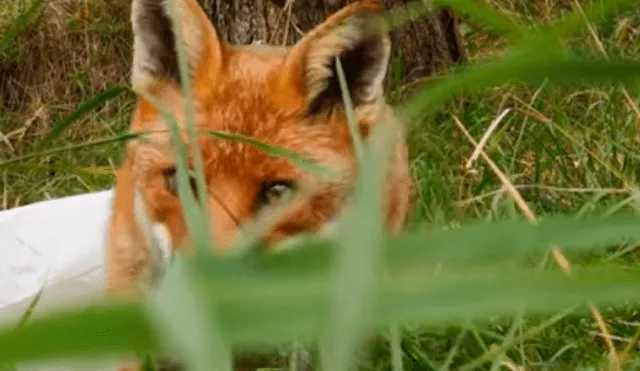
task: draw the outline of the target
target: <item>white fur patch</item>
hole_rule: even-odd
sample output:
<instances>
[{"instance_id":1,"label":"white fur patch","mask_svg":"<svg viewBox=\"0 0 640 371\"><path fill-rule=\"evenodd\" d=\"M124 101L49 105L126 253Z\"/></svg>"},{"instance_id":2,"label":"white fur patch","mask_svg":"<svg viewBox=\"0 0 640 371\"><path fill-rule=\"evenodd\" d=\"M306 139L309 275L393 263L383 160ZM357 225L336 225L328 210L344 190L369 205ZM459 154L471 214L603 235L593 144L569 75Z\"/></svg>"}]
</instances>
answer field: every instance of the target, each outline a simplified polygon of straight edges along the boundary
<instances>
[{"instance_id":1,"label":"white fur patch","mask_svg":"<svg viewBox=\"0 0 640 371\"><path fill-rule=\"evenodd\" d=\"M339 230L342 225L341 221L341 214L334 217L326 223L323 226L320 230L318 234L324 238L331 238L338 234Z\"/></svg>"},{"instance_id":2,"label":"white fur patch","mask_svg":"<svg viewBox=\"0 0 640 371\"><path fill-rule=\"evenodd\" d=\"M171 237L167 228L161 223L153 222L145 211L142 194L136 190L134 201L134 213L138 222L146 237L148 246L150 247L151 258L150 267L150 274L149 281L155 281L161 275L168 265L171 259L173 251Z\"/></svg>"}]
</instances>

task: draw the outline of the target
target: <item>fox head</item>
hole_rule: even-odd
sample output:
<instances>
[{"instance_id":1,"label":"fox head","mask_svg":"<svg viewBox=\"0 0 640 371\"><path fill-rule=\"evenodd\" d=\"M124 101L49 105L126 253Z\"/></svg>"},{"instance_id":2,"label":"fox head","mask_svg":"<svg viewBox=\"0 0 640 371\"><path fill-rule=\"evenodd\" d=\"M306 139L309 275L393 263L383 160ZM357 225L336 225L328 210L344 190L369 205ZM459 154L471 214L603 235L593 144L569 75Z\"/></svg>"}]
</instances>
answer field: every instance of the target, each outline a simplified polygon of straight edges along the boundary
<instances>
[{"instance_id":1,"label":"fox head","mask_svg":"<svg viewBox=\"0 0 640 371\"><path fill-rule=\"evenodd\" d=\"M290 209L278 219L263 237L268 244L302 232L320 231L334 221L343 206L357 171L357 165L334 58L340 58L361 136L367 137L371 125L392 125L401 130L383 96L383 80L388 66L390 51L389 37L383 30L365 26L366 18L384 11L377 2L364 1L351 4L328 18L291 47L231 46L220 40L212 24L195 0L174 0L175 9L180 21L182 42L189 77L199 147L204 164L206 192L195 196L208 198L209 211L212 216L214 245L221 249L227 248L238 237L243 225L255 219L261 212L290 198L302 189L314 189L302 202L292 202ZM129 143L125 159L118 172L111 238L114 251L142 240L169 251L189 245L187 229L177 192L174 149L168 127L157 108L143 97L151 96L172 113L181 128L185 128L184 105L171 14L168 2L160 0L133 0L132 23L134 42L132 86L142 94L133 115L131 130L153 132L145 135L145 141L135 140ZM411 183L404 141L400 139L397 144L385 194L384 209L389 230L394 233L401 230L411 203ZM207 131L220 131L247 136L309 158L322 166L341 173L342 177L323 180L285 158L271 156L263 150L245 142L221 139L202 133ZM186 134L182 139L188 145Z\"/></svg>"}]
</instances>

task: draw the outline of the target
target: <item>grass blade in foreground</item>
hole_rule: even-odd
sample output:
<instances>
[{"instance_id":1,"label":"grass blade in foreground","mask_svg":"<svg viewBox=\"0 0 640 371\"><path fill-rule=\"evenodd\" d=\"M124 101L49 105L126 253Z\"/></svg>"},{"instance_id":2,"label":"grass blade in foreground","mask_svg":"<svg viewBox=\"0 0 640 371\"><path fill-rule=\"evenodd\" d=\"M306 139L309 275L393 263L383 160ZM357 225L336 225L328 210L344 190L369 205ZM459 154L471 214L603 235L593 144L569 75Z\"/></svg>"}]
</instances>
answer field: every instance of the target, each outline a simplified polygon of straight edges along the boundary
<instances>
[{"instance_id":1,"label":"grass blade in foreground","mask_svg":"<svg viewBox=\"0 0 640 371\"><path fill-rule=\"evenodd\" d=\"M193 98L191 78L189 71L185 47L183 43L183 24L180 14L179 6L175 0L167 0L166 6L173 24L172 29L175 40L175 49L177 53L178 65L182 93L184 100L184 116L190 151L189 155L193 164L197 192L201 195L208 194L208 188L203 174L204 168L195 119L195 110ZM198 221L194 219L187 222L193 226L199 224L197 229L189 229L191 236L195 242L197 253L212 253L214 245L211 223L212 216L209 212L209 197L199 197L200 214ZM178 181L187 184L188 178L185 171L178 170ZM196 209L192 212L185 212L186 219L195 218ZM172 130L174 142L182 140L176 131ZM187 166L186 162L178 165L178 167ZM183 208L192 208L188 205L183 205Z\"/></svg>"},{"instance_id":2,"label":"grass blade in foreground","mask_svg":"<svg viewBox=\"0 0 640 371\"><path fill-rule=\"evenodd\" d=\"M159 337L172 349L177 349L186 360L188 369L196 371L231 371L231 357L229 351L224 343L215 314L213 299L200 289L196 271L193 265L186 262L178 256L168 269L161 288L156 292L152 293L152 298L147 303L147 311L154 320L159 333Z\"/></svg>"},{"instance_id":3,"label":"grass blade in foreground","mask_svg":"<svg viewBox=\"0 0 640 371\"><path fill-rule=\"evenodd\" d=\"M638 236L639 231L632 218L612 217L602 220L578 220L565 216L543 219L537 227L525 221L484 223L441 232L413 236L414 240L390 239L383 255L387 278L377 287L372 309L375 321L380 326L412 320L435 325L467 318L482 318L488 315L505 315L519 313L524 307L529 311L549 312L589 300L602 304L640 301L640 269L614 265L578 267L570 278L557 271L536 272L535 268L529 271L518 266L507 269L503 266L481 264L474 267L445 263L443 273L436 278L430 270L435 265L428 252L437 249L436 258L463 242L458 254L469 251L469 260L479 255L498 257L503 254L482 251L498 248L505 255L517 255L508 249L528 242L527 248L517 248L517 252L544 251L548 248L548 240L566 240L593 228L593 234L584 239L577 239L572 248L577 252L593 245L592 238L601 238L600 243ZM328 306L332 282L328 280L332 258L326 248L310 248L272 255L249 256L233 259L199 258L197 262L205 278L203 290L217 302L219 323L224 325L223 331L234 344L250 344L256 342L288 341L295 336L318 334L326 320L324 308ZM107 305L98 309L79 310L46 318L34 318L21 329L11 328L0 333L0 362L22 361L78 354L99 354L129 350L144 352L158 349L157 335L140 305L120 304L116 306Z\"/></svg>"},{"instance_id":4,"label":"grass blade in foreground","mask_svg":"<svg viewBox=\"0 0 640 371\"><path fill-rule=\"evenodd\" d=\"M382 286L378 287L372 308L375 326L381 327L404 321L420 321L426 325L439 325L455 323L461 320L514 314L526 309L529 313L557 311L588 300L597 304L640 303L640 268L613 264L578 269L571 277L557 271L534 272L517 268L497 270L493 267L478 271L446 272L437 276L422 269L404 277L386 277ZM206 292L217 299L219 323L224 324L223 330L231 342L238 345L249 345L257 343L288 342L293 337L303 340L320 333L326 318L325 308L329 303L332 283L323 276L305 277L297 280L283 279L263 285L260 280L248 282L244 277L237 275L226 282L208 282ZM98 309L82 310L41 318L34 318L31 323L19 330L14 329L0 333L0 362L12 362L74 355L107 354L117 350L154 350L158 348L157 333L150 325L141 307L121 304L117 306L108 305Z\"/></svg>"},{"instance_id":5,"label":"grass blade in foreground","mask_svg":"<svg viewBox=\"0 0 640 371\"><path fill-rule=\"evenodd\" d=\"M521 23L505 16L502 12L492 9L486 5L481 5L479 1L475 0L435 0L434 2L440 6L447 6L453 8L462 13L473 18L484 25L485 28L504 33L511 39L515 41L525 35L527 30Z\"/></svg>"},{"instance_id":6,"label":"grass blade in foreground","mask_svg":"<svg viewBox=\"0 0 640 371\"><path fill-rule=\"evenodd\" d=\"M640 73L640 62L627 59L621 59L608 61L602 58L565 56L544 43L540 42L532 48L514 50L511 54L499 60L470 67L464 70L454 73L432 87L425 88L413 97L406 108L411 117L418 117L423 114L431 112L458 93L470 90L478 90L512 81L518 81L530 83L537 83L546 79L556 83L616 82L623 83L634 80Z\"/></svg>"},{"instance_id":7,"label":"grass blade in foreground","mask_svg":"<svg viewBox=\"0 0 640 371\"><path fill-rule=\"evenodd\" d=\"M510 220L491 223L478 222L455 229L428 233L424 232L407 233L401 236L387 239L383 253L385 269L390 272L399 272L408 267L422 266L429 267L439 263L478 268L497 262L511 262L534 253L546 253L551 242L560 241L565 251L583 255L602 252L607 248L626 240L640 238L640 231L637 227L637 217L616 216L602 220L594 219L577 220L568 216L558 216L551 219L543 219L537 227L524 220ZM204 260L199 267L207 279L228 283L228 278L241 275L248 280L256 279L256 284L288 279L307 278L328 271L333 255L332 245L320 240L307 240L296 249L260 256L248 256L216 262Z\"/></svg>"},{"instance_id":8,"label":"grass blade in foreground","mask_svg":"<svg viewBox=\"0 0 640 371\"><path fill-rule=\"evenodd\" d=\"M154 105L162 117L171 134L176 153L176 174L178 178L178 192L188 230L192 236L195 236L194 241L196 250L205 254L209 254L214 251L213 242L211 238L210 227L208 209L203 209L198 204L189 184L188 164L188 156L186 147L181 138L180 133L180 127L177 121L173 115L160 101L153 97L146 94L140 93L144 98Z\"/></svg>"},{"instance_id":9,"label":"grass blade in foreground","mask_svg":"<svg viewBox=\"0 0 640 371\"><path fill-rule=\"evenodd\" d=\"M321 345L322 355L322 369L340 371L349 369L349 359L362 331L369 319L366 313L373 295L382 245L384 241L384 229L381 205L382 186L388 166L390 148L389 137L385 123L374 123L370 139L365 148L360 137L359 123L355 119L346 81L339 58L335 60L342 94L359 169L354 198L353 208L348 208L339 234L338 245L334 251L335 260L332 265L333 291L329 324Z\"/></svg>"},{"instance_id":10,"label":"grass blade in foreground","mask_svg":"<svg viewBox=\"0 0 640 371\"><path fill-rule=\"evenodd\" d=\"M19 329L11 328L2 332L0 339L0 362L7 362L38 361L42 359L62 357L73 355L85 356L89 357L114 353L123 353L133 350L143 354L158 348L155 332L152 327L139 304L126 304L110 305L105 303L104 306L87 308L53 315L44 318L34 317L24 326ZM13 345L5 346L5 341Z\"/></svg>"}]
</instances>

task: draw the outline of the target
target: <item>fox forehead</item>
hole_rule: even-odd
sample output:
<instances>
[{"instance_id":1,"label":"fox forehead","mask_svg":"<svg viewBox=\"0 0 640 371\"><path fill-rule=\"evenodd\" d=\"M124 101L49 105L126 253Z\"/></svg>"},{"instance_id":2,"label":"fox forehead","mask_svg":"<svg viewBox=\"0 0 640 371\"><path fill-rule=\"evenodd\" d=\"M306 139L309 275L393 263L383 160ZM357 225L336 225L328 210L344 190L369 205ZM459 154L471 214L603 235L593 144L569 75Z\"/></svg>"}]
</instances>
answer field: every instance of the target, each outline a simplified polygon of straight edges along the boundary
<instances>
[{"instance_id":1,"label":"fox forehead","mask_svg":"<svg viewBox=\"0 0 640 371\"><path fill-rule=\"evenodd\" d=\"M256 182L272 179L298 179L310 174L285 157L273 155L261 148L241 140L219 138L213 135L200 134L198 141L198 146L202 155L205 174L209 180L252 180ZM252 134L245 131L240 133L267 144L284 149L298 155L302 155L318 164L339 172L352 172L356 164L352 147L335 138L323 126L303 123L298 125L285 123L281 125L275 124L262 126L250 125L234 125L238 129L253 128ZM175 149L169 134L165 133L154 137L161 138L160 142L134 142L130 148L135 173L140 174L156 172L176 166ZM236 134L240 130L230 130ZM269 127L274 128L270 132Z\"/></svg>"},{"instance_id":2,"label":"fox forehead","mask_svg":"<svg viewBox=\"0 0 640 371\"><path fill-rule=\"evenodd\" d=\"M205 174L209 179L242 180L260 181L274 178L285 179L296 179L304 176L305 172L283 157L276 157L250 143L240 140L220 138L209 131L217 131L244 136L304 156L322 165L337 171L350 172L355 165L355 157L352 149L350 133L347 126L337 114L310 118L300 112L283 110L275 107L259 89L240 89L241 84L237 84L238 90L236 94L222 92L209 102L203 102L196 97L194 101L196 130L198 134L198 145L203 156ZM133 154L136 173L146 173L175 166L175 150L172 137L160 115L138 112L136 126L140 130L151 130L152 134L148 135L149 143L137 142ZM188 146L189 141L186 130L181 130L181 141ZM176 116L181 116L181 110L176 110Z\"/></svg>"},{"instance_id":3,"label":"fox forehead","mask_svg":"<svg viewBox=\"0 0 640 371\"><path fill-rule=\"evenodd\" d=\"M227 45L226 54L226 70L224 75L229 79L236 80L240 83L264 80L268 76L279 71L283 64L287 55L291 49L291 46L286 47L268 44L249 44L247 45Z\"/></svg>"},{"instance_id":4,"label":"fox forehead","mask_svg":"<svg viewBox=\"0 0 640 371\"><path fill-rule=\"evenodd\" d=\"M260 46L249 45L229 47L225 54L224 62L219 65L215 62L201 66L202 73L193 77L191 86L197 85L207 89L193 89L194 106L198 125L209 130L229 129L244 130L239 124L244 124L237 115L249 112L259 115L283 115L282 107L277 107L273 100L274 93L278 93L275 83L275 77L281 69L288 49L274 46ZM185 100L179 85L169 82L161 83L158 78L153 93L176 117L180 123L184 110ZM134 129L158 129L165 125L160 119L157 109L143 98L139 103L137 121L134 117ZM222 69L214 75L206 72L217 68ZM245 131L251 128L244 128Z\"/></svg>"},{"instance_id":5,"label":"fox forehead","mask_svg":"<svg viewBox=\"0 0 640 371\"><path fill-rule=\"evenodd\" d=\"M207 96L199 96L198 91L194 91L193 104L196 129L199 133L199 145L202 151L206 166L205 170L220 173L222 166L239 171L264 165L263 173L273 173L272 168L286 169L290 172L290 162L270 156L265 151L245 142L218 138L206 131L218 131L245 136L299 154L304 154L333 168L345 168L344 157L352 155L350 133L343 118L337 112L308 118L302 107L289 104L284 107L272 99L277 92L273 78L280 70L290 48L277 46L253 44L229 47L222 70L213 81L205 82L204 86L213 85L215 89L207 89ZM151 147L138 152L137 157L155 157L154 163L161 166L170 166L174 161L172 138L163 119L155 107L144 100L140 100L132 125L133 131L150 131L146 136L151 142ZM188 136L184 127L185 121L184 114L185 100L175 84L166 84L162 92L158 92L181 127L181 140L188 144Z\"/></svg>"},{"instance_id":6,"label":"fox forehead","mask_svg":"<svg viewBox=\"0 0 640 371\"><path fill-rule=\"evenodd\" d=\"M267 45L246 45L242 46L227 46L223 63L200 66L204 72L192 78L192 89L196 84L203 89L194 88L192 94L196 118L196 123L201 130L227 130L242 134L260 134L261 128L267 127L270 122L286 122L288 118L302 115L302 107L290 104L282 105L277 100L278 95L286 94L287 86L277 85L277 74L281 72L285 59L290 48ZM184 125L184 116L185 100L179 86L171 82L157 83L153 93L172 114ZM143 98L139 103L132 125L132 130L161 130L166 127L155 107ZM219 72L214 75L205 72L220 67ZM278 128L268 127L267 132Z\"/></svg>"}]
</instances>

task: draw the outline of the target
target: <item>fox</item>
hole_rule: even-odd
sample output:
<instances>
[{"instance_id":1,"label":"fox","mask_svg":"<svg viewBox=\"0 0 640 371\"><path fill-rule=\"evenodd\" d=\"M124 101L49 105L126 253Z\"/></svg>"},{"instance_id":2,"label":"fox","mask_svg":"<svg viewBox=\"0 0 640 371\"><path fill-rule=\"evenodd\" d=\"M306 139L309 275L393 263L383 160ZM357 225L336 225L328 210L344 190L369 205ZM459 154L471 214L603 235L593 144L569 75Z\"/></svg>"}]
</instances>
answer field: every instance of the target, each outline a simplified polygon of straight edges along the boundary
<instances>
[{"instance_id":1,"label":"fox","mask_svg":"<svg viewBox=\"0 0 640 371\"><path fill-rule=\"evenodd\" d=\"M402 122L384 96L384 81L389 65L391 42L388 30L366 27L367 17L383 15L384 8L378 1L363 0L352 3L332 14L290 46L233 45L223 41L197 0L173 0L178 22L172 22L170 3L165 0L132 0L131 19L133 50L130 83L139 94L130 121L131 133L146 133L127 142L123 158L115 176L115 189L106 247L106 287L110 298L117 300L144 295L143 286L156 280L175 254L187 254L193 249L177 189L175 145L161 112L153 101L160 102L175 118L184 144L190 148L190 139L186 135L185 98L173 30L179 23L185 65L189 79L194 124L197 131L219 131L246 136L306 157L321 166L339 172L340 177L324 178L308 173L289 158L274 156L249 143L202 135L196 138L202 161L206 186L196 198L206 197L212 222L211 238L218 253L226 253L241 236L243 227L271 208L290 200L291 206L259 236L268 247L303 233L320 233L333 227L344 209L358 173L358 163L335 60L339 58L347 85L358 133L362 139L367 139L375 125L387 125L393 135L392 157L386 174L381 204L386 232L399 235L406 227L408 216L415 203L415 188L410 169L408 147ZM126 363L119 370L138 370L137 363ZM303 190L309 191L299 202L292 201Z\"/></svg>"}]
</instances>

